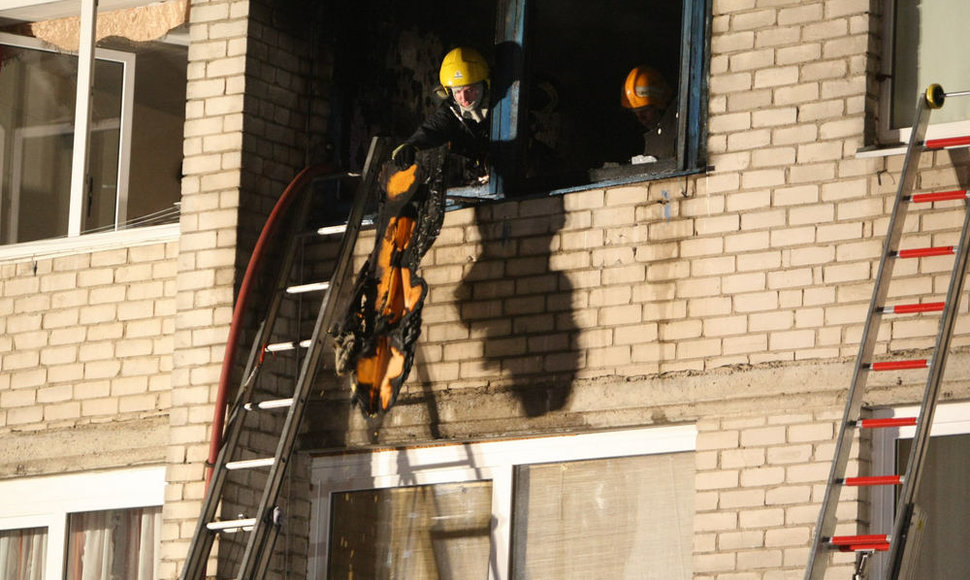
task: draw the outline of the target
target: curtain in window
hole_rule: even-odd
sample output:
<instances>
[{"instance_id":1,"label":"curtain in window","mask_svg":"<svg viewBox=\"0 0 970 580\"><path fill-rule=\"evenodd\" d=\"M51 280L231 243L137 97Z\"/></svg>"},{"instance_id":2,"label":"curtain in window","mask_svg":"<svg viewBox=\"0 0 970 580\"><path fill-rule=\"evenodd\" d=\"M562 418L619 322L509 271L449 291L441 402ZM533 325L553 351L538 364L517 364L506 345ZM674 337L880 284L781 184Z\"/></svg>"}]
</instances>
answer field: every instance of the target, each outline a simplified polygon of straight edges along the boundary
<instances>
[{"instance_id":1,"label":"curtain in window","mask_svg":"<svg viewBox=\"0 0 970 580\"><path fill-rule=\"evenodd\" d=\"M46 528L25 529L0 531L0 576L5 580L42 580L44 576L44 563L46 555L47 532Z\"/></svg>"},{"instance_id":2,"label":"curtain in window","mask_svg":"<svg viewBox=\"0 0 970 580\"><path fill-rule=\"evenodd\" d=\"M513 527L513 577L519 579L567 580L577 578L688 580L692 577L694 453L678 453L523 466L516 469Z\"/></svg>"},{"instance_id":3,"label":"curtain in window","mask_svg":"<svg viewBox=\"0 0 970 580\"><path fill-rule=\"evenodd\" d=\"M406 579L415 578L428 578L461 580L487 577L489 560L491 505L491 481L434 485L378 490L367 490L335 494L332 500L328 578Z\"/></svg>"},{"instance_id":4,"label":"curtain in window","mask_svg":"<svg viewBox=\"0 0 970 580\"><path fill-rule=\"evenodd\" d=\"M156 577L158 533L161 519L161 507L125 509L71 514L69 518L69 535L66 579L71 580L152 580Z\"/></svg>"}]
</instances>

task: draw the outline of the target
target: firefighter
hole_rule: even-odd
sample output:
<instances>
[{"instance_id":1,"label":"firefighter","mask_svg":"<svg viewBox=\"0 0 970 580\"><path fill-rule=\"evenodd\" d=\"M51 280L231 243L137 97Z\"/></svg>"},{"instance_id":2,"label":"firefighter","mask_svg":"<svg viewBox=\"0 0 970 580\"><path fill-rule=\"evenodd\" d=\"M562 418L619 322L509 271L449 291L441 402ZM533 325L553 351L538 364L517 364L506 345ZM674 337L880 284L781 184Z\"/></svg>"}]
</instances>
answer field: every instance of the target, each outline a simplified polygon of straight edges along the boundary
<instances>
[{"instance_id":1,"label":"firefighter","mask_svg":"<svg viewBox=\"0 0 970 580\"><path fill-rule=\"evenodd\" d=\"M637 66L630 71L626 78L621 95L621 105L625 108L631 110L643 128L643 150L637 153L646 157L645 161L656 161L662 159L676 157L677 125L677 107L673 105L674 97L673 92L660 72L651 67Z\"/></svg>"},{"instance_id":2,"label":"firefighter","mask_svg":"<svg viewBox=\"0 0 970 580\"><path fill-rule=\"evenodd\" d=\"M439 72L439 79L446 98L436 111L402 144L393 151L392 158L397 166L403 170L414 163L416 151L449 144L451 154L465 158L465 182L487 182L487 156L489 141L489 106L490 70L486 61L477 50L467 47L458 47L447 53L442 62Z\"/></svg>"}]
</instances>

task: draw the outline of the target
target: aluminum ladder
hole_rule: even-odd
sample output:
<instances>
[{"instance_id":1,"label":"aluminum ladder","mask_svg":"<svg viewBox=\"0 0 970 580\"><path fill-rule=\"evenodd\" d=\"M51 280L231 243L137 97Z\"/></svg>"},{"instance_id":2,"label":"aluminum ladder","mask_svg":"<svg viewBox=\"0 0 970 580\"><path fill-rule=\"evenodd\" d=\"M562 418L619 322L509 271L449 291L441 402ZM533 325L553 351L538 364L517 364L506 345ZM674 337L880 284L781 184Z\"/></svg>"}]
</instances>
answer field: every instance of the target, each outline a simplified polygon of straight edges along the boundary
<instances>
[{"instance_id":1,"label":"aluminum ladder","mask_svg":"<svg viewBox=\"0 0 970 580\"><path fill-rule=\"evenodd\" d=\"M218 456L214 462L202 508L181 575L182 580L199 580L204 577L212 546L217 535L247 533L245 545L235 578L249 580L264 578L284 517L278 504L282 485L321 359L342 286L350 277L354 246L364 221L364 212L374 191L380 166L388 151L386 139L375 138L371 144L346 224L312 230L312 235L327 237L343 236L329 281L290 285L302 263L296 258L304 242L305 228L301 226L312 196L304 194L294 213L296 227L291 228L279 268L279 275L252 344L241 382L235 392L234 402L229 408ZM279 332L272 329L287 317L288 301L309 294L322 295L310 338L274 342ZM231 473L253 472L248 490L262 489L256 512L231 519L218 519L217 512L226 499L227 480ZM285 351L300 351L299 373L285 397L273 397L273 389L260 389L264 359ZM260 448L276 447L273 455L255 456L245 441L250 436L264 439ZM303 171L289 187L306 186L312 178ZM269 377L266 382L276 382L275 391L280 390L278 377ZM237 309L234 318L247 314L246 309ZM276 439L271 446L265 442L267 436ZM220 570L220 578L228 575Z\"/></svg>"},{"instance_id":2,"label":"aluminum ladder","mask_svg":"<svg viewBox=\"0 0 970 580\"><path fill-rule=\"evenodd\" d=\"M858 553L854 580L865 578L867 561L876 552L888 552L886 579L909 578L918 550L919 531L924 523L922 512L915 503L935 410L970 252L970 213L967 209L967 190L913 194L921 152L970 145L970 137L964 137L924 141L931 111L942 107L946 97L967 96L970 92L946 94L939 85L931 85L918 100L915 117L864 328L843 416L837 437L835 451L805 575L805 580L822 580L833 550ZM845 477L853 436L861 430L898 427L915 426L913 445L903 474ZM842 487L901 485L891 533L834 536L837 522L836 511ZM907 369L927 369L925 388L917 417L883 419L863 419L862 411L866 380L870 372L895 371ZM925 359L874 361L873 356L882 315L908 316L923 313L939 313L939 327L931 357ZM897 260L914 259L933 256L954 256L953 266L945 301L887 305L893 267ZM965 214L958 246L900 249L906 215L911 206L932 211L934 202L963 200Z\"/></svg>"}]
</instances>

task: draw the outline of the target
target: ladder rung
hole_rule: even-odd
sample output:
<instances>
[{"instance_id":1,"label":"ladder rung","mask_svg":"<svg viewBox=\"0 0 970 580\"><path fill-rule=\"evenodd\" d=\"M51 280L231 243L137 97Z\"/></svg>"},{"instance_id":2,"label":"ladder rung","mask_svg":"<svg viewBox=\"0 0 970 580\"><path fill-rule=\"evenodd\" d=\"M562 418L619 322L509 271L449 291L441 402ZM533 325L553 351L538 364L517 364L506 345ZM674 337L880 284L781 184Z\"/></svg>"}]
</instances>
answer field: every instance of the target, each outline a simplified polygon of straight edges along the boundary
<instances>
[{"instance_id":1,"label":"ladder rung","mask_svg":"<svg viewBox=\"0 0 970 580\"><path fill-rule=\"evenodd\" d=\"M264 410L288 407L292 406L293 400L291 399L276 399L274 400L266 400L255 403L247 403L243 406L245 410L250 411L257 409Z\"/></svg>"},{"instance_id":2,"label":"ladder rung","mask_svg":"<svg viewBox=\"0 0 970 580\"><path fill-rule=\"evenodd\" d=\"M255 468L272 466L275 462L275 457L269 457L267 458L261 458L235 461L226 463L225 466L227 470L251 469Z\"/></svg>"},{"instance_id":3,"label":"ladder rung","mask_svg":"<svg viewBox=\"0 0 970 580\"><path fill-rule=\"evenodd\" d=\"M308 348L311 342L309 338L298 343L296 342L292 342L276 343L270 344L265 347L265 352L277 352L293 350L298 347L303 348Z\"/></svg>"},{"instance_id":4,"label":"ladder rung","mask_svg":"<svg viewBox=\"0 0 970 580\"><path fill-rule=\"evenodd\" d=\"M299 294L327 290L330 286L330 281L325 281L291 286L285 289L288 294Z\"/></svg>"},{"instance_id":5,"label":"ladder rung","mask_svg":"<svg viewBox=\"0 0 970 580\"><path fill-rule=\"evenodd\" d=\"M925 149L941 149L959 147L970 146L970 136L961 136L955 137L934 139L925 141Z\"/></svg>"},{"instance_id":6,"label":"ladder rung","mask_svg":"<svg viewBox=\"0 0 970 580\"><path fill-rule=\"evenodd\" d=\"M951 255L955 253L956 247L954 246L941 246L939 247L935 247L901 250L897 251L897 256L904 259L909 258L929 257L936 256Z\"/></svg>"},{"instance_id":7,"label":"ladder rung","mask_svg":"<svg viewBox=\"0 0 970 580\"><path fill-rule=\"evenodd\" d=\"M322 236L326 236L339 234L345 232L347 227L346 224L338 224L340 225L326 226L322 227L317 230L317 234Z\"/></svg>"},{"instance_id":8,"label":"ladder rung","mask_svg":"<svg viewBox=\"0 0 970 580\"><path fill-rule=\"evenodd\" d=\"M829 544L838 548L844 551L860 551L865 550L886 551L889 547L889 536L885 534L879 534L875 535L835 536L829 539Z\"/></svg>"},{"instance_id":9,"label":"ladder rung","mask_svg":"<svg viewBox=\"0 0 970 580\"><path fill-rule=\"evenodd\" d=\"M967 190L955 190L951 191L916 194L912 195L911 202L916 203L927 203L941 201L963 200L970 197Z\"/></svg>"},{"instance_id":10,"label":"ladder rung","mask_svg":"<svg viewBox=\"0 0 970 580\"><path fill-rule=\"evenodd\" d=\"M886 371L897 370L914 369L927 368L928 364L928 359L914 359L916 360L894 361L887 361L871 363L870 368L874 371Z\"/></svg>"},{"instance_id":11,"label":"ladder rung","mask_svg":"<svg viewBox=\"0 0 970 580\"><path fill-rule=\"evenodd\" d=\"M945 306L945 302L934 302L928 303L906 304L882 307L882 311L886 313L905 314L927 312L935 312L942 311Z\"/></svg>"},{"instance_id":12,"label":"ladder rung","mask_svg":"<svg viewBox=\"0 0 970 580\"><path fill-rule=\"evenodd\" d=\"M327 236L345 233L348 224L337 224L339 225L326 226L322 227L317 230L317 234L321 236ZM371 218L364 218L361 222L361 226L364 227L369 226L374 224L374 220Z\"/></svg>"},{"instance_id":13,"label":"ladder rung","mask_svg":"<svg viewBox=\"0 0 970 580\"><path fill-rule=\"evenodd\" d=\"M850 477L844 478L842 485L853 487L884 485L900 485L903 481L902 475L890 475L888 476L872 476Z\"/></svg>"},{"instance_id":14,"label":"ladder rung","mask_svg":"<svg viewBox=\"0 0 970 580\"><path fill-rule=\"evenodd\" d=\"M863 419L857 423L863 428L882 428L908 426L915 426L917 422L916 417L904 417L900 418L891 418L869 419Z\"/></svg>"},{"instance_id":15,"label":"ladder rung","mask_svg":"<svg viewBox=\"0 0 970 580\"><path fill-rule=\"evenodd\" d=\"M248 531L254 527L257 521L256 518L246 518L248 519L227 520L212 522L205 525L210 531L225 532L230 533L242 530Z\"/></svg>"},{"instance_id":16,"label":"ladder rung","mask_svg":"<svg viewBox=\"0 0 970 580\"><path fill-rule=\"evenodd\" d=\"M838 547L841 552L864 552L887 551L889 550L890 546L888 542L883 543L861 544L852 544L840 546Z\"/></svg>"}]
</instances>

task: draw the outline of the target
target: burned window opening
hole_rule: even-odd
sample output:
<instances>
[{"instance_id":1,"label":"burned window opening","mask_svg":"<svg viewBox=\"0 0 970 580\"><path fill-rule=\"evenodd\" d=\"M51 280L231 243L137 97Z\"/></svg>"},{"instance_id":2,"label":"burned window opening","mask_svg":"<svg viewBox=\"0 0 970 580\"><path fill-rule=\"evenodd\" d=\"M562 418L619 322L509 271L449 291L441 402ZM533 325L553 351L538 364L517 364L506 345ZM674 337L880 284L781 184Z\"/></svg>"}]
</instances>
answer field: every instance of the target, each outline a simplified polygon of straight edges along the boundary
<instances>
[{"instance_id":1,"label":"burned window opening","mask_svg":"<svg viewBox=\"0 0 970 580\"><path fill-rule=\"evenodd\" d=\"M338 165L354 171L363 165L367 142L374 135L390 136L397 144L403 142L438 107L438 70L445 53L460 45L480 50L492 66L491 164L493 177L490 194L506 198L596 183L636 180L703 169L704 110L708 0L642 1L615 0L593 3L573 0L480 0L459 5L430 0L402 4L384 0L365 0L352 7L333 5L327 37L333 52L333 76L329 135ZM671 88L676 149L668 158L644 158L644 129L633 112L620 104L626 74L640 64L660 70Z\"/></svg>"}]
</instances>

